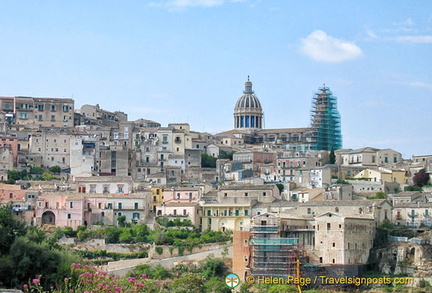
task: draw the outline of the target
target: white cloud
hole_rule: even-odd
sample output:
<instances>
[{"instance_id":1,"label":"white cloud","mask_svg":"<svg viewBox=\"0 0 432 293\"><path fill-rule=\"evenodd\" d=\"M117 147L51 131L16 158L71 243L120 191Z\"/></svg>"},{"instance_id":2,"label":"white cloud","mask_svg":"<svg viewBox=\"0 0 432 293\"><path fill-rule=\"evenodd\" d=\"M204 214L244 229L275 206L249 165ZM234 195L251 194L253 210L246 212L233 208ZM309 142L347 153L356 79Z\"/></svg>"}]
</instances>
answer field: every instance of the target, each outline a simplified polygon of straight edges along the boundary
<instances>
[{"instance_id":1,"label":"white cloud","mask_svg":"<svg viewBox=\"0 0 432 293\"><path fill-rule=\"evenodd\" d=\"M432 84L430 84L422 82L412 82L407 85L409 85L414 87L418 87L432 89Z\"/></svg>"},{"instance_id":2,"label":"white cloud","mask_svg":"<svg viewBox=\"0 0 432 293\"><path fill-rule=\"evenodd\" d=\"M432 43L432 35L421 35L417 36L402 36L396 37L396 41L400 42L417 43Z\"/></svg>"},{"instance_id":3,"label":"white cloud","mask_svg":"<svg viewBox=\"0 0 432 293\"><path fill-rule=\"evenodd\" d=\"M375 32L371 29L367 29L366 32L366 36L367 34L368 39L372 40L374 39L378 39L378 37Z\"/></svg>"},{"instance_id":4,"label":"white cloud","mask_svg":"<svg viewBox=\"0 0 432 293\"><path fill-rule=\"evenodd\" d=\"M242 2L246 0L166 0L164 1L151 2L150 5L155 7L174 8L200 7L213 7L222 5L227 2Z\"/></svg>"},{"instance_id":5,"label":"white cloud","mask_svg":"<svg viewBox=\"0 0 432 293\"><path fill-rule=\"evenodd\" d=\"M336 63L354 59L358 58L363 55L362 51L358 46L351 42L346 41L334 38L328 35L324 31L316 30L309 35L305 38L301 40L301 45L300 49L303 54L317 61L323 62Z\"/></svg>"}]
</instances>

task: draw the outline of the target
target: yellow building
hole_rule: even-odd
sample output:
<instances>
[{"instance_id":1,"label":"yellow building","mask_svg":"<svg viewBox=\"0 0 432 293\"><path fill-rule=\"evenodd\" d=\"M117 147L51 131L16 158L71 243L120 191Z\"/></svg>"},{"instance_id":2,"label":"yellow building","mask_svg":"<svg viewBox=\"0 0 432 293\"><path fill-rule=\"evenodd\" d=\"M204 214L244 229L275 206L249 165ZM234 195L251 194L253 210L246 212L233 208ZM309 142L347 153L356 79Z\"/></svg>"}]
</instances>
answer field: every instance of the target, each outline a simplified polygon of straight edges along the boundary
<instances>
[{"instance_id":1,"label":"yellow building","mask_svg":"<svg viewBox=\"0 0 432 293\"><path fill-rule=\"evenodd\" d=\"M154 186L151 188L151 192L152 198L151 196L152 211L155 212L156 212L156 210L157 206L162 204L164 200L164 194L163 196L164 191L164 187Z\"/></svg>"}]
</instances>

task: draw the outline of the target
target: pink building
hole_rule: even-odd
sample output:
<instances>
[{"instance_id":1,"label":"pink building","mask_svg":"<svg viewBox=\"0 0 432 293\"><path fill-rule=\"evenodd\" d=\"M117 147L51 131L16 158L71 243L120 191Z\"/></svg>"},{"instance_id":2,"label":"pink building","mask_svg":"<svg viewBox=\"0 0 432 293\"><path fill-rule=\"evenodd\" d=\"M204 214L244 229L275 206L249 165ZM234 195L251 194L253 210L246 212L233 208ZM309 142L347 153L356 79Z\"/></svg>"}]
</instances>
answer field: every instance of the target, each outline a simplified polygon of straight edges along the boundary
<instances>
[{"instance_id":1,"label":"pink building","mask_svg":"<svg viewBox=\"0 0 432 293\"><path fill-rule=\"evenodd\" d=\"M0 147L9 146L12 153L13 158L14 166L17 166L18 150L18 139L15 137L0 137Z\"/></svg>"},{"instance_id":2,"label":"pink building","mask_svg":"<svg viewBox=\"0 0 432 293\"><path fill-rule=\"evenodd\" d=\"M170 218L175 218L190 219L195 226L199 225L198 218L199 202L198 202L201 197L202 193L201 189L197 187L178 187L170 189L164 191L163 203L157 206L156 209L157 216L167 216Z\"/></svg>"},{"instance_id":3,"label":"pink building","mask_svg":"<svg viewBox=\"0 0 432 293\"><path fill-rule=\"evenodd\" d=\"M82 194L68 193L46 193L40 196L39 197L36 202L35 217L35 224L39 226L46 224L53 225L60 227L64 227L69 226L75 229L80 225L85 225L84 216L84 199Z\"/></svg>"},{"instance_id":4,"label":"pink building","mask_svg":"<svg viewBox=\"0 0 432 293\"><path fill-rule=\"evenodd\" d=\"M25 190L22 190L20 185L16 185L6 184L0 183L0 200L4 201L9 200L25 200L26 192Z\"/></svg>"}]
</instances>

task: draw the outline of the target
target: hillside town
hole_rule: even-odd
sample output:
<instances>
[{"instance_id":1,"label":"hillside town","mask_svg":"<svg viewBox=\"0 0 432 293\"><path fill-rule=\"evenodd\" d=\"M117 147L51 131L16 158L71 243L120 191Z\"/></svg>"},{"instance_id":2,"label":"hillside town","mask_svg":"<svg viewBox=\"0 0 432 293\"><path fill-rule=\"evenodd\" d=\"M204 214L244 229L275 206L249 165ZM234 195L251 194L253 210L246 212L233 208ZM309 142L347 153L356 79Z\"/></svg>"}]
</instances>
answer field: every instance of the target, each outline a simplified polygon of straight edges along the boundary
<instances>
[{"instance_id":1,"label":"hillside town","mask_svg":"<svg viewBox=\"0 0 432 293\"><path fill-rule=\"evenodd\" d=\"M103 226L118 226L120 222L153 225L158 218L166 217L170 220L188 220L200 231L229 231L233 233L232 271L244 281L248 276L280 276L295 275L299 259L307 275L307 268L325 268L329 273L343 275L359 275L363 266L369 263L378 227L387 223L425 231L432 225L432 187L429 180L432 169L432 153L403 158L401 153L391 148L381 149L369 145L359 149L344 148L341 130L341 116L337 108L337 99L326 85L319 88L312 99L311 124L302 128L264 129L263 109L248 77L238 99L233 99L233 128L217 134L197 132L187 123L170 123L166 127L155 121L143 119L128 121L128 113L103 109L103 104L77 106L71 98L0 97L0 168L1 204L10 208L15 218L29 226L41 227L46 226L96 229ZM412 274L420 275L420 267L425 268L431 256L426 257L429 238L398 239L394 240L406 243L394 252L395 259L415 258ZM388 273L402 272L397 265L382 264L381 269Z\"/></svg>"}]
</instances>

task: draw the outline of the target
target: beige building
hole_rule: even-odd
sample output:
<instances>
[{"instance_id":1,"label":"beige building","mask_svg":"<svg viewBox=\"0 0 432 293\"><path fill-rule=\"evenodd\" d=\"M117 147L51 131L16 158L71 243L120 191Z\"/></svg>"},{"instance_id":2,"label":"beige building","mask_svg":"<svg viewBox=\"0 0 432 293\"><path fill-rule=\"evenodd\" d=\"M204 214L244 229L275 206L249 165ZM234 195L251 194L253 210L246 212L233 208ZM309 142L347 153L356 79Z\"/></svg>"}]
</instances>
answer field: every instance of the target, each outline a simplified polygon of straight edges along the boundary
<instances>
[{"instance_id":1,"label":"beige building","mask_svg":"<svg viewBox=\"0 0 432 293\"><path fill-rule=\"evenodd\" d=\"M402 225L407 225L419 227L421 225L432 226L432 203L423 203L417 202L419 203L398 203L394 205L393 214L396 223Z\"/></svg>"},{"instance_id":2,"label":"beige building","mask_svg":"<svg viewBox=\"0 0 432 293\"><path fill-rule=\"evenodd\" d=\"M66 132L57 132L59 131L45 129L45 130L33 133L29 140L29 153L35 155L39 155L42 159L41 163L42 167L60 166L62 169L70 167L70 141L72 136Z\"/></svg>"},{"instance_id":3,"label":"beige building","mask_svg":"<svg viewBox=\"0 0 432 293\"><path fill-rule=\"evenodd\" d=\"M374 167L396 164L402 161L402 155L398 152L391 149L380 149L369 147L359 149L355 150L350 149L346 150L342 150L336 151L337 159L337 164L344 166L358 166L369 167L376 166Z\"/></svg>"},{"instance_id":4,"label":"beige building","mask_svg":"<svg viewBox=\"0 0 432 293\"><path fill-rule=\"evenodd\" d=\"M253 205L258 202L270 203L277 199L280 199L279 191L276 185L272 184L267 185L233 185L221 186L218 191L206 194L201 201L202 213L201 219L203 230L208 229L215 231L223 231L227 230L238 231L249 231L251 212Z\"/></svg>"},{"instance_id":5,"label":"beige building","mask_svg":"<svg viewBox=\"0 0 432 293\"><path fill-rule=\"evenodd\" d=\"M336 264L342 265L357 264L366 264L369 256L369 252L372 247L375 234L375 221L372 215L343 216L337 213L332 212L328 212L315 217L315 247L311 259L313 264L333 265Z\"/></svg>"},{"instance_id":6,"label":"beige building","mask_svg":"<svg viewBox=\"0 0 432 293\"><path fill-rule=\"evenodd\" d=\"M23 97L14 97L15 123L26 128L37 129L41 126L43 127L64 128L70 128L74 126L74 99L54 98L45 98Z\"/></svg>"},{"instance_id":7,"label":"beige building","mask_svg":"<svg viewBox=\"0 0 432 293\"><path fill-rule=\"evenodd\" d=\"M75 178L75 182L78 188L79 193L104 194L128 194L133 192L133 183L131 177L109 176L94 176L90 177L79 177Z\"/></svg>"},{"instance_id":8,"label":"beige building","mask_svg":"<svg viewBox=\"0 0 432 293\"><path fill-rule=\"evenodd\" d=\"M333 212L343 216L358 217L356 216L363 217L363 215L370 216L375 220L375 227L379 226L384 220L392 221L392 210L393 208L390 202L384 199L379 200L335 200L313 201L309 201L304 203L292 202L276 201L272 203L261 203L254 205L252 212L252 216L254 216L266 213L282 213L294 216L302 216L309 215L314 217L328 212Z\"/></svg>"}]
</instances>

